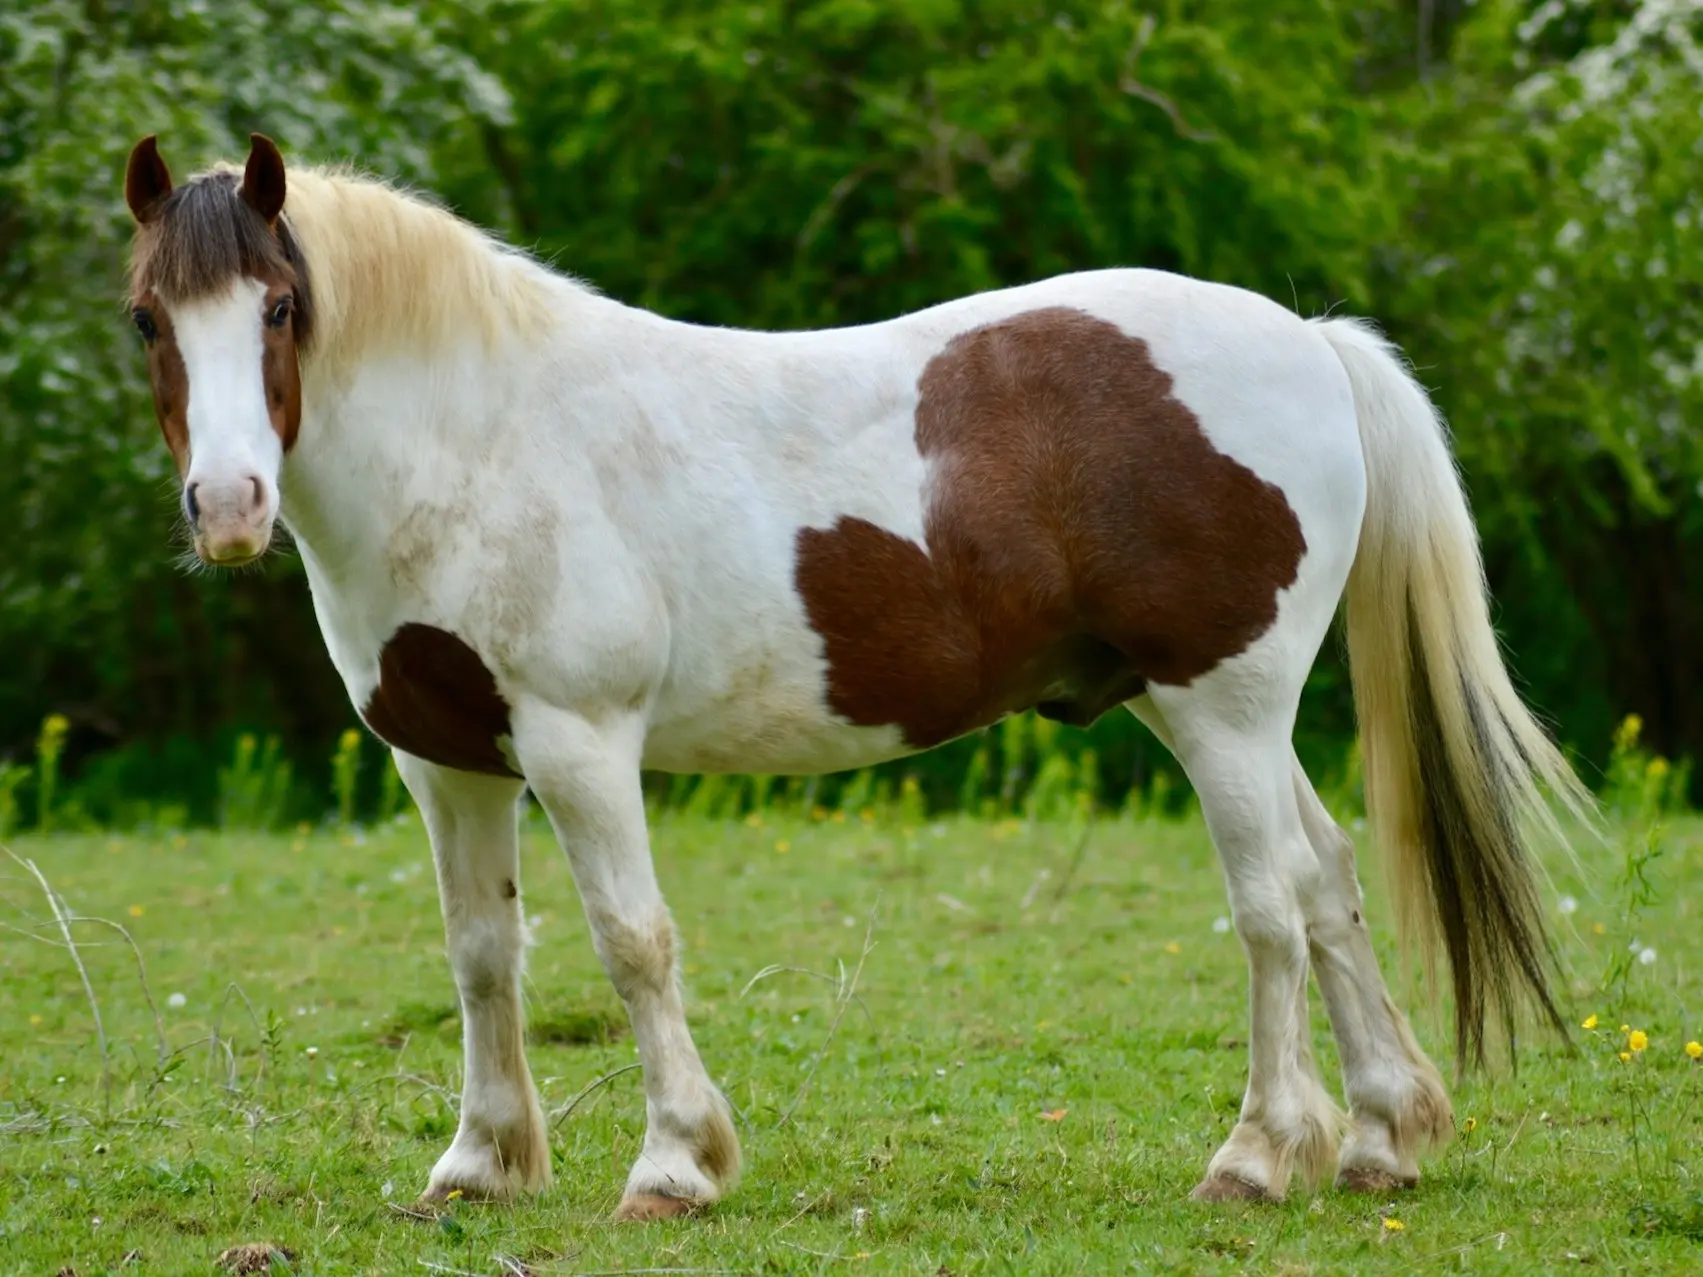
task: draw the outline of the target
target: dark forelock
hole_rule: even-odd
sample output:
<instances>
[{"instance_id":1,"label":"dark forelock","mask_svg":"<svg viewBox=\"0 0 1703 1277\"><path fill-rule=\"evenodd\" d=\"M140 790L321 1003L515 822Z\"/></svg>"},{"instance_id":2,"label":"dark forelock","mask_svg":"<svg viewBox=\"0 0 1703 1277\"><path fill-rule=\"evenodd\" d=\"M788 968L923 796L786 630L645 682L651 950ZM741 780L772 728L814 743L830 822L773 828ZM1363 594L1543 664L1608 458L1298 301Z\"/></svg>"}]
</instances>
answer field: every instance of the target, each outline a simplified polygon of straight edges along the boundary
<instances>
[{"instance_id":1,"label":"dark forelock","mask_svg":"<svg viewBox=\"0 0 1703 1277\"><path fill-rule=\"evenodd\" d=\"M132 262L132 294L154 293L169 302L192 300L225 291L236 277L283 278L292 282L296 296L294 313L297 343L305 346L311 331L312 310L307 266L285 216L279 216L275 229L239 195L240 173L217 171L196 177L173 190L162 203L156 216L137 230Z\"/></svg>"}]
</instances>

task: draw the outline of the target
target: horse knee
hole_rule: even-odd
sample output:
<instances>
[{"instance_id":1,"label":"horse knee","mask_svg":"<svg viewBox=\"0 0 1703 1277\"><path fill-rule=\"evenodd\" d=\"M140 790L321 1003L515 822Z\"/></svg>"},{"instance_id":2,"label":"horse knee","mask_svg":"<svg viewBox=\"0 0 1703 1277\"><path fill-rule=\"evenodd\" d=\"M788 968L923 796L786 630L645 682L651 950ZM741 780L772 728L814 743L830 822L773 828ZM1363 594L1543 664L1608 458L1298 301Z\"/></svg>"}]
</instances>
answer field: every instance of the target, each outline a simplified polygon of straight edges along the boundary
<instances>
[{"instance_id":1,"label":"horse knee","mask_svg":"<svg viewBox=\"0 0 1703 1277\"><path fill-rule=\"evenodd\" d=\"M1307 916L1304 902L1310 900L1318 885L1319 873L1317 861L1309 855L1305 863L1295 862L1280 871L1235 884L1231 893L1232 917L1237 934L1250 953L1269 954L1305 962L1307 950Z\"/></svg>"},{"instance_id":2,"label":"horse knee","mask_svg":"<svg viewBox=\"0 0 1703 1277\"><path fill-rule=\"evenodd\" d=\"M512 988L518 978L521 955L520 937L508 928L482 924L461 927L449 942L449 954L458 990L465 1001L484 1002L501 995L505 989Z\"/></svg>"}]
</instances>

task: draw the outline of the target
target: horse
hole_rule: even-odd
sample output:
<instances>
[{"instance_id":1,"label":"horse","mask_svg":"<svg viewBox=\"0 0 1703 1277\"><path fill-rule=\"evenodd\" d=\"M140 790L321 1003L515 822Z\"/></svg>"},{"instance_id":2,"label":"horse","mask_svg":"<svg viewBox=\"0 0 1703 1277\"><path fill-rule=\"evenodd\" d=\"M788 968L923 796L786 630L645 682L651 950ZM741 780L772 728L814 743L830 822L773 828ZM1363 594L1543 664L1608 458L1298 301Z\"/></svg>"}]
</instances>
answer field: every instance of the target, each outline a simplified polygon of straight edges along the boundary
<instances>
[{"instance_id":1,"label":"horse","mask_svg":"<svg viewBox=\"0 0 1703 1277\"><path fill-rule=\"evenodd\" d=\"M175 187L152 135L133 147L124 182L134 226L129 298L197 556L221 568L259 559L281 519L298 548L329 655L365 725L388 745L429 834L465 1035L459 1129L430 1172L424 1196L507 1199L551 1179L546 1129L524 1051L517 805L530 788L569 859L596 952L629 1014L643 1073L647 1130L616 1215L639 1220L684 1214L724 1197L741 1167L731 1108L707 1072L683 1015L678 940L650 858L640 770L806 774L860 767L915 753L1027 710L1076 725L1125 706L1175 754L1198 796L1249 969L1248 1080L1237 1123L1205 1167L1195 1198L1282 1200L1292 1182L1382 1193L1418 1182L1421 1156L1454 1127L1445 1084L1388 992L1368 934L1352 843L1315 794L1291 743L1307 673L1343 604L1369 814L1405 936L1450 964L1458 1061L1484 1063L1486 1039L1533 1011L1559 1028L1532 842L1591 799L1513 687L1490 622L1478 540L1442 419L1394 346L1366 321L1303 317L1251 291L1148 269L1091 270L981 293L866 326L779 333L695 326L618 303L415 195L368 176L291 164L258 133L243 164L221 163ZM1346 1113L1328 1094L1309 1048L1309 967L1339 1046Z\"/></svg>"}]
</instances>

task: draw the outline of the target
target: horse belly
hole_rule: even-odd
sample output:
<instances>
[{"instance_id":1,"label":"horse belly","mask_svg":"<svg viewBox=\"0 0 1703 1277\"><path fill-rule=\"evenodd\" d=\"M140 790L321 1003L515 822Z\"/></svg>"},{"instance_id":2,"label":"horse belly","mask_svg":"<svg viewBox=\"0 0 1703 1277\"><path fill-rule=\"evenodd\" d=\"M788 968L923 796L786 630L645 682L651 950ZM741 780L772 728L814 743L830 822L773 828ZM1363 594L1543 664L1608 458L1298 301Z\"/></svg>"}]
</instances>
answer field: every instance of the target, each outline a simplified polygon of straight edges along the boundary
<instances>
[{"instance_id":1,"label":"horse belly","mask_svg":"<svg viewBox=\"0 0 1703 1277\"><path fill-rule=\"evenodd\" d=\"M667 772L813 774L862 767L914 752L895 725L860 726L847 721L828 708L820 662L801 652L789 660L778 652L765 652L731 665L720 677L703 681L716 689L688 697L665 690L646 736L644 766Z\"/></svg>"}]
</instances>

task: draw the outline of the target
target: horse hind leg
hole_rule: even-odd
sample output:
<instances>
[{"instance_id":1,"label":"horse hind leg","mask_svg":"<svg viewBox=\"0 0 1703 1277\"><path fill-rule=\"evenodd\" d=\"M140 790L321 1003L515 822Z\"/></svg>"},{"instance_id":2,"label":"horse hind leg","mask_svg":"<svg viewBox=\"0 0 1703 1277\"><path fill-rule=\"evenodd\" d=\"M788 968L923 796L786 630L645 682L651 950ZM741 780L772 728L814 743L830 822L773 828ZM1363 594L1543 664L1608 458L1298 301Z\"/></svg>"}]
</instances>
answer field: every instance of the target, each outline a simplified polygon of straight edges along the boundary
<instances>
[{"instance_id":1,"label":"horse hind leg","mask_svg":"<svg viewBox=\"0 0 1703 1277\"><path fill-rule=\"evenodd\" d=\"M1288 712L1248 713L1249 699L1226 670L1196 680L1188 689L1158 687L1130 707L1179 758L1195 789L1225 873L1233 921L1248 960L1250 977L1249 1071L1240 1119L1213 1157L1193 1196L1204 1201L1247 1199L1282 1200L1294 1175L1311 1188L1333 1171L1345 1119L1324 1088L1310 1046L1306 982L1308 965L1307 910L1320 876L1319 861L1303 827L1289 773Z\"/></svg>"},{"instance_id":2,"label":"horse hind leg","mask_svg":"<svg viewBox=\"0 0 1703 1277\"><path fill-rule=\"evenodd\" d=\"M1303 823L1322 870L1307 920L1312 967L1336 1035L1351 1126L1339 1164L1338 1187L1379 1193L1418 1183L1420 1154L1447 1139L1454 1128L1451 1107L1441 1075L1417 1043L1407 1019L1392 1003L1369 939L1352 844L1321 803L1296 758L1291 760L1293 783Z\"/></svg>"}]
</instances>

